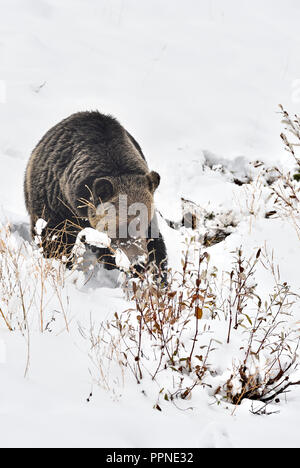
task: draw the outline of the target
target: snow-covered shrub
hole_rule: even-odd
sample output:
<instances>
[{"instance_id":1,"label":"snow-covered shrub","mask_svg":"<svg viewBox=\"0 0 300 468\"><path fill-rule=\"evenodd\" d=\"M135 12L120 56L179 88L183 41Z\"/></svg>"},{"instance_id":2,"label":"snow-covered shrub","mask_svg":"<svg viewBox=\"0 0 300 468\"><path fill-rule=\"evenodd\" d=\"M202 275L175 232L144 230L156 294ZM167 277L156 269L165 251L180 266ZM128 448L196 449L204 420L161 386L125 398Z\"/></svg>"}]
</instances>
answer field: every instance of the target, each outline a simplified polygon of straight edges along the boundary
<instances>
[{"instance_id":1,"label":"snow-covered shrub","mask_svg":"<svg viewBox=\"0 0 300 468\"><path fill-rule=\"evenodd\" d=\"M300 118L296 115L292 118L286 110L281 106L279 107L283 118L282 122L284 123L286 133L282 133L281 137L284 143L286 151L293 157L294 163L293 170L285 171L275 168L277 172L277 179L272 188L274 205L278 213L294 225L300 240Z\"/></svg>"},{"instance_id":2,"label":"snow-covered shrub","mask_svg":"<svg viewBox=\"0 0 300 468\"><path fill-rule=\"evenodd\" d=\"M273 264L266 251L263 256L262 264L274 274L274 289L269 295L268 299L263 301L256 292L255 269L262 255L260 248L255 257L249 261L244 258L241 250L237 251L235 262L229 276L229 292L222 306L228 326L227 345L231 343L232 335L239 332L240 327L244 327L243 338L243 343L241 342L240 352L233 356L233 363L231 371L228 371L228 379L215 390L215 395L236 404L240 404L243 399L259 400L265 402L270 401L280 394L284 393L289 386L300 384L299 379L293 380L289 377L295 375L298 365L299 331L291 321L293 305L299 300L299 296L291 292L290 287L285 283L281 283ZM225 373L220 380L224 380Z\"/></svg>"},{"instance_id":3,"label":"snow-covered shrub","mask_svg":"<svg viewBox=\"0 0 300 468\"><path fill-rule=\"evenodd\" d=\"M95 367L98 381L100 377L109 373L115 364L132 375L138 384L153 382L159 394L154 396L156 409L161 409L161 401L176 401L191 399L203 389L218 402L223 400L237 405L244 399L268 401L285 392L288 387L299 383L295 376L297 365L299 334L291 319L292 308L298 297L290 291L289 286L274 276L274 289L265 300L259 297L255 277L256 268L263 265L271 271L276 271L266 255L259 249L251 259L244 258L241 248L236 251L233 261L233 267L220 286L218 269L211 265L210 258L206 252L191 252L196 245L191 238L190 246L186 250L182 263L182 273L169 272L168 283L163 288L148 275L128 281L126 293L130 296L132 306L121 314L115 314L114 320L103 324L101 328L101 339L95 339L95 333L90 333L90 356ZM89 333L85 329L84 336L88 339ZM195 267L195 257L199 257Z\"/></svg>"},{"instance_id":4,"label":"snow-covered shrub","mask_svg":"<svg viewBox=\"0 0 300 468\"><path fill-rule=\"evenodd\" d=\"M146 376L156 383L160 381L159 376L166 371L171 373L170 380L166 385L164 395L166 399L173 399L187 390L180 383L184 376L197 375L201 383L207 369L205 360L200 356L197 342L200 331L199 324L204 317L209 320L213 318L215 313L215 297L212 286L216 272L214 268L210 268L209 255L205 253L198 255L198 267L195 269L189 259L190 252L188 248L182 261L182 273L174 273L169 270L168 284L163 286L157 280L155 273L140 274L137 278L131 278L124 283L126 294L132 302L132 307L121 314L115 314L114 320L105 323L101 328L101 340L96 340L94 331L81 330L83 335L90 338L91 346L90 355L93 363L99 363L96 380L102 375L109 373L103 370L106 361L107 369L111 367L112 360L131 372L139 385ZM179 380L178 386L172 386L172 374ZM204 344L201 355L206 347Z\"/></svg>"},{"instance_id":5,"label":"snow-covered shrub","mask_svg":"<svg viewBox=\"0 0 300 468\"><path fill-rule=\"evenodd\" d=\"M293 135L294 141L290 141L289 137L284 133L281 134L281 137L285 145L286 150L292 155L296 163L296 169L300 170L300 117L297 115L291 117L288 112L284 109L282 105L280 105L280 110L283 118L282 122L285 126L285 130L291 135ZM295 179L299 179L297 176L300 174L295 174Z\"/></svg>"},{"instance_id":6,"label":"snow-covered shrub","mask_svg":"<svg viewBox=\"0 0 300 468\"><path fill-rule=\"evenodd\" d=\"M273 198L274 208L277 214L278 214L294 226L300 240L300 183L295 178L291 172L286 173L278 169L277 168L278 175L278 179L275 184L271 187L272 191Z\"/></svg>"}]
</instances>

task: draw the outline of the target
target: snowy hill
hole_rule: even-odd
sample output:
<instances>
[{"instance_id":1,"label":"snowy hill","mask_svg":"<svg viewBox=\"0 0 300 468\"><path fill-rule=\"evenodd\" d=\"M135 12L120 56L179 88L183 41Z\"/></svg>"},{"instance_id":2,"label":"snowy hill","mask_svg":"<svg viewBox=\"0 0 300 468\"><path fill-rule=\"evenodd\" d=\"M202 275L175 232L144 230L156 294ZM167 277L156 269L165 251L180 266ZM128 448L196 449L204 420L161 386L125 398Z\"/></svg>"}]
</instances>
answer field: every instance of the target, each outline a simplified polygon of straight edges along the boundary
<instances>
[{"instance_id":1,"label":"snowy hill","mask_svg":"<svg viewBox=\"0 0 300 468\"><path fill-rule=\"evenodd\" d=\"M274 164L285 174L295 167L294 159L285 150L279 135L283 131L278 106L280 102L293 114L299 111L300 38L298 32L300 5L296 0L252 2L230 0L146 1L128 0L2 0L0 20L0 225L0 446L6 447L297 447L300 389L296 384L267 404L262 416L265 403L245 397L237 370L245 357L255 324L262 327L260 339L264 339L264 330L269 330L265 348L247 378L260 378L259 386L273 375L273 355L287 370L292 383L300 379L297 368L300 311L298 270L299 250L299 211L287 211L276 200L276 191L282 190L281 179L271 171ZM176 275L184 270L184 251L190 242L191 271L203 255L201 282L211 301L195 298L172 325L180 335L182 361L159 355L147 330L153 322L145 322L143 354L135 340L142 319L137 320L137 300L147 303L144 297L133 297L119 272L105 272L99 267L89 273L67 271L59 261L45 261L30 241L23 197L23 179L27 160L36 143L50 127L73 112L96 109L116 116L141 144L150 168L162 175L155 202L161 215L160 226L166 241L173 280L164 303L173 311L180 307L180 291L190 302L198 283L191 272L189 296ZM235 329L229 325L230 313L240 312L234 301L229 312L230 274L236 266L236 280L244 282L253 262L255 274L249 275L242 321ZM200 222L197 232L177 226L184 210L193 207ZM245 261L242 271L237 262L239 248ZM276 380L264 396L276 393ZM260 307L265 314L262 326L257 311ZM174 221L178 230L168 226L165 219ZM195 325L198 333L193 351ZM152 335L161 340L158 328ZM215 243L220 231L225 235Z\"/></svg>"}]
</instances>

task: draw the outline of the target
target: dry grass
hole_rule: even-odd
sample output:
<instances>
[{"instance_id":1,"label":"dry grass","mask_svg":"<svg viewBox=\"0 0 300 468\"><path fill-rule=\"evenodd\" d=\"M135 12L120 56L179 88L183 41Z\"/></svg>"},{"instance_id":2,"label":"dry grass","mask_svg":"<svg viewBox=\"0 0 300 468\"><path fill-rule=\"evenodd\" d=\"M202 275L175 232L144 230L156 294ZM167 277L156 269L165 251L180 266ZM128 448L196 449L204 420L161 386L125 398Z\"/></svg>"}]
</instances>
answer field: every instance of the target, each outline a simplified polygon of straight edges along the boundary
<instances>
[{"instance_id":1,"label":"dry grass","mask_svg":"<svg viewBox=\"0 0 300 468\"><path fill-rule=\"evenodd\" d=\"M296 370L299 341L299 333L294 330L285 329L285 324L290 316L294 305L299 299L285 283L281 283L274 265L267 252L259 249L252 258L245 258L241 249L235 251L232 271L228 272L221 296L218 288L217 269L212 267L208 253L199 251L197 269L189 259L193 242L187 247L182 264L182 273L169 273L168 282L163 289L147 274L142 278L131 280L127 283L126 292L132 302L132 307L121 314L115 314L114 320L102 324L101 339L95 341L93 333L90 334L91 350L91 359L99 364L98 368L101 375L107 374L105 367L111 368L113 363L123 369L122 375L128 370L139 384L148 379L156 383L159 393L155 408L160 410L159 399L170 401L190 399L198 387L212 387L211 380L219 368L214 356L215 350L230 346L232 339L245 343L233 363L230 377L212 391L217 400L225 400L238 406L245 398L267 402L286 392L287 388L300 383L290 381L289 376ZM264 302L258 295L255 274L258 266L267 268L274 276L274 290ZM220 336L214 330L214 323L222 322L227 330L227 338L225 342L220 341Z\"/></svg>"},{"instance_id":2,"label":"dry grass","mask_svg":"<svg viewBox=\"0 0 300 468\"><path fill-rule=\"evenodd\" d=\"M0 324L5 326L11 332L20 331L26 341L27 349L27 359L25 375L28 373L30 358L30 330L38 330L42 333L49 330L49 323L53 314L53 304L58 304L65 323L65 329L69 332L68 301L64 289L66 278L70 273L63 264L54 259L48 260L43 258L40 252L27 242L19 240L12 234L9 226L0 226Z\"/></svg>"},{"instance_id":3,"label":"dry grass","mask_svg":"<svg viewBox=\"0 0 300 468\"><path fill-rule=\"evenodd\" d=\"M297 234L300 240L300 118L296 114L293 118L281 105L280 110L282 117L282 122L285 127L285 132L281 134L285 149L293 158L295 165L293 171L285 172L277 168L273 169L277 172L277 183L272 186L272 190L274 199L274 204L275 208L279 214L291 223L296 230Z\"/></svg>"}]
</instances>

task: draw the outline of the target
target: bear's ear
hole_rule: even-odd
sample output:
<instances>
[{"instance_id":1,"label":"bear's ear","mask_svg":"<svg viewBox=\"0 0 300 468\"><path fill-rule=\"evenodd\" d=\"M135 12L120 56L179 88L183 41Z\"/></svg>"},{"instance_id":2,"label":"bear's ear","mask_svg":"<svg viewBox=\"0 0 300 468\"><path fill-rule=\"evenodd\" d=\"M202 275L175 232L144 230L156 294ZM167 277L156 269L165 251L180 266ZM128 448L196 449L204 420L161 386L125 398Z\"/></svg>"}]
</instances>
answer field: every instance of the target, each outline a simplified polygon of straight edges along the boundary
<instances>
[{"instance_id":1,"label":"bear's ear","mask_svg":"<svg viewBox=\"0 0 300 468\"><path fill-rule=\"evenodd\" d=\"M111 180L107 178L99 178L101 179L97 179L94 181L93 190L94 202L96 206L97 206L99 202L102 203L108 202L113 196L114 194L114 188L113 184Z\"/></svg>"},{"instance_id":2,"label":"bear's ear","mask_svg":"<svg viewBox=\"0 0 300 468\"><path fill-rule=\"evenodd\" d=\"M158 186L159 186L160 182L160 175L156 172L153 171L147 175L147 178L149 186L151 192L154 193Z\"/></svg>"}]
</instances>

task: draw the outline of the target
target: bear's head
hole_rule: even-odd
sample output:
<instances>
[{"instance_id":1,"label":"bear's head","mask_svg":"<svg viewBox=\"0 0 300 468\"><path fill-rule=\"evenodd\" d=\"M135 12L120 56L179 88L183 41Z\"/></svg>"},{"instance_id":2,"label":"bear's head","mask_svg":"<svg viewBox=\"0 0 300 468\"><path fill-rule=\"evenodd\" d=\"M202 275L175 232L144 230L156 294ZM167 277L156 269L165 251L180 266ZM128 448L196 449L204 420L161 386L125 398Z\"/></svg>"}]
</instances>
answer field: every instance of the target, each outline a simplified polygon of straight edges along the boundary
<instances>
[{"instance_id":1,"label":"bear's head","mask_svg":"<svg viewBox=\"0 0 300 468\"><path fill-rule=\"evenodd\" d=\"M137 250L132 247L137 239L146 239L149 226L154 214L154 193L160 182L160 175L153 171L146 174L129 174L116 177L109 176L96 178L94 177L89 180L84 181L77 192L77 210L80 215L87 218L91 227L102 232L106 232L116 246L120 246L128 255L130 259L137 255Z\"/></svg>"}]
</instances>

